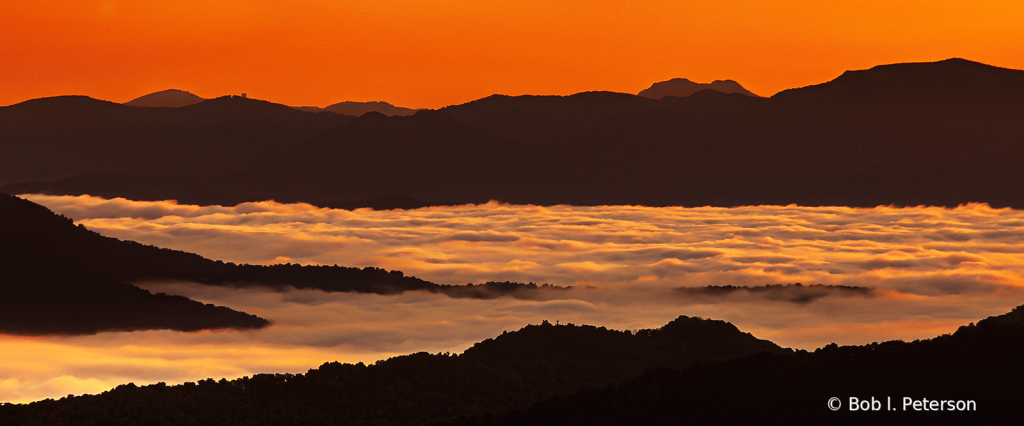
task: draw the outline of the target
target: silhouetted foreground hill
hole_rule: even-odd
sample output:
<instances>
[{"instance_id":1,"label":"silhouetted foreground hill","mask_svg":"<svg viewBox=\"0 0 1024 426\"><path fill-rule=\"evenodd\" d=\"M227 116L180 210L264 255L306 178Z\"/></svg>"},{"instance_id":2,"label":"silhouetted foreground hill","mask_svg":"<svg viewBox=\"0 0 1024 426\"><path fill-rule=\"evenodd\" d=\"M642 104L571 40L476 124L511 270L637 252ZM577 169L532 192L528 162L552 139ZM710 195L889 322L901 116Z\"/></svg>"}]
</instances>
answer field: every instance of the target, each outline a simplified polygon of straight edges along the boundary
<instances>
[{"instance_id":1,"label":"silhouetted foreground hill","mask_svg":"<svg viewBox=\"0 0 1024 426\"><path fill-rule=\"evenodd\" d=\"M782 356L763 354L727 362L706 363L684 370L654 369L635 379L602 389L548 399L521 411L494 412L448 421L445 425L684 425L695 424L736 425L760 424L835 425L891 424L1008 425L1021 423L1020 386L1024 379L1024 305L1006 314L961 327L954 334L908 343L896 341L859 346L827 346L810 353L804 351ZM829 399L839 398L836 412L829 408ZM850 410L851 398L856 398L857 410Z\"/></svg>"},{"instance_id":2,"label":"silhouetted foreground hill","mask_svg":"<svg viewBox=\"0 0 1024 426\"><path fill-rule=\"evenodd\" d=\"M477 343L460 355L420 353L388 359L371 366L327 363L304 374L265 374L229 381L204 380L177 386L156 385L140 387L126 384L99 395L48 400L25 405L0 405L0 423L23 425L151 424L181 425L192 424L215 425L416 425L460 415L523 407L554 394L571 394L589 388L603 386L637 376L649 368L684 368L695 362L732 359L762 352L780 354L788 352L769 342L759 340L726 322L680 317L661 328L631 333L590 326L552 325L546 322Z\"/></svg>"},{"instance_id":3,"label":"silhouetted foreground hill","mask_svg":"<svg viewBox=\"0 0 1024 426\"><path fill-rule=\"evenodd\" d=\"M207 259L196 254L144 245L135 242L106 237L76 225L69 219L55 214L44 207L26 200L0 193L0 242L29 251L41 259L52 259L89 275L119 282L136 282L148 280L181 280L213 285L287 287L319 289L326 291L396 294L406 291L421 290L462 298L536 297L539 291L565 291L565 287L505 282L493 282L477 285L440 285L405 275L401 272L370 267L362 268L336 266L303 266L295 264L283 264L267 266L229 263Z\"/></svg>"},{"instance_id":4,"label":"silhouetted foreground hill","mask_svg":"<svg viewBox=\"0 0 1024 426\"><path fill-rule=\"evenodd\" d=\"M90 264L90 260L105 257L105 252L86 253L76 240L100 237L74 225L69 220L56 216L41 206L0 193L0 333L35 335L48 334L88 334L103 331L121 331L151 329L169 329L183 331L217 328L258 328L268 325L267 320L223 307L200 303L180 296L156 295L127 283L115 274L101 274Z\"/></svg>"},{"instance_id":5,"label":"silhouetted foreground hill","mask_svg":"<svg viewBox=\"0 0 1024 426\"><path fill-rule=\"evenodd\" d=\"M298 126L303 119L311 123L300 132L293 126L287 144L271 142L270 131L251 133L258 142L239 151L253 155L243 160L230 151L206 149L197 162L188 162L189 149L173 150L179 166L167 168L167 161L120 155L123 122L140 123L132 141L148 141L145 121L125 119L83 128L74 117L107 114L112 105L46 98L0 109L0 127L14 129L0 147L0 162L10 163L0 181L35 181L4 185L3 190L14 193L88 194L150 200L165 199L227 205L254 200L304 201L319 205L353 205L361 200L412 199L424 204L485 202L492 199L521 204L730 206L768 204L871 206L882 205L956 205L973 201L1024 208L1024 170L1016 163L1024 154L1024 73L958 59L938 62L888 65L848 72L828 83L781 92L768 99L704 90L683 98L671 96L656 100L623 93L590 92L567 96L497 96L404 117L389 117L373 112L340 124L311 113L287 122ZM60 103L70 118L47 109L50 120L20 119L25 110ZM70 160L61 156L65 145L74 153L79 140L87 141L85 153ZM220 105L213 100L175 110L203 109L214 115ZM287 107L257 104L268 112ZM218 102L253 102L231 99ZM24 147L52 146L45 150Z\"/></svg>"},{"instance_id":6,"label":"silhouetted foreground hill","mask_svg":"<svg viewBox=\"0 0 1024 426\"><path fill-rule=\"evenodd\" d=\"M702 90L711 90L723 93L736 93L748 96L756 97L758 96L742 87L740 84L732 80L716 80L711 83L696 83L684 78L675 78L670 80L656 83L649 88L638 93L638 96L654 99L660 99L667 96L686 97Z\"/></svg>"},{"instance_id":7,"label":"silhouetted foreground hill","mask_svg":"<svg viewBox=\"0 0 1024 426\"><path fill-rule=\"evenodd\" d=\"M265 319L224 307L201 303L185 297L151 293L127 283L95 275L59 259L51 258L37 251L3 241L0 247L0 333L27 335L62 334L91 334L104 331L124 331L158 329L185 331L222 328L246 329L263 327L269 324Z\"/></svg>"}]
</instances>

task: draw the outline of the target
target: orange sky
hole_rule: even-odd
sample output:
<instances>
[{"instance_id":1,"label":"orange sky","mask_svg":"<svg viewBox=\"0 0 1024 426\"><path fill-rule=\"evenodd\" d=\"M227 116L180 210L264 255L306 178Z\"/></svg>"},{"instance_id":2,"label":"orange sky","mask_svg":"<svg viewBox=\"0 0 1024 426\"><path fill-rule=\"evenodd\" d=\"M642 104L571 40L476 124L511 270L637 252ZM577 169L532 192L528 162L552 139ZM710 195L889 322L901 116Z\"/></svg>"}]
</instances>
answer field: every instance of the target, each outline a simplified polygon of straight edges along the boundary
<instances>
[{"instance_id":1,"label":"orange sky","mask_svg":"<svg viewBox=\"0 0 1024 426\"><path fill-rule=\"evenodd\" d=\"M609 90L635 93L656 81L682 76L698 82L733 78L757 94L770 95L783 89L828 81L848 69L860 69L883 63L939 60L957 56L1009 68L1024 69L1024 1L883 0L686 1L520 0L507 2L440 0L343 1L309 0L150 0L9 0L0 10L0 106L33 98L65 94L83 94L120 103L154 91L177 87L207 97L246 92L252 97L294 105L325 105L345 100L384 100L400 106L433 108L494 94L567 94L589 90Z\"/></svg>"}]
</instances>

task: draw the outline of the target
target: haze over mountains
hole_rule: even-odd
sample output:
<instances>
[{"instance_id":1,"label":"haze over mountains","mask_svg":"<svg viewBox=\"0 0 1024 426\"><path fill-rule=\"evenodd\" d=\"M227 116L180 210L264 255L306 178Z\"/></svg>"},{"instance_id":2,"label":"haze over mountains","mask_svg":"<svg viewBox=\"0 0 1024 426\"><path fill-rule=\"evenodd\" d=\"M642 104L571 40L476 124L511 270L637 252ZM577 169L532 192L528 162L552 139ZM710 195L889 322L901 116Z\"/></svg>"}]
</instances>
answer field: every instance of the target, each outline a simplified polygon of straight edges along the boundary
<instances>
[{"instance_id":1,"label":"haze over mountains","mask_svg":"<svg viewBox=\"0 0 1024 426\"><path fill-rule=\"evenodd\" d=\"M759 97L744 88L738 83L732 80L716 80L711 83L696 83L684 78L675 78L670 80L656 83L649 88L638 93L638 96L654 99L660 99L667 96L686 97L702 90L711 90L723 93L736 93L754 97Z\"/></svg>"},{"instance_id":2,"label":"haze over mountains","mask_svg":"<svg viewBox=\"0 0 1024 426\"><path fill-rule=\"evenodd\" d=\"M386 102L377 101L369 102L358 102L346 101L327 106L323 108L303 106L304 107L294 107L297 109L310 112L314 112L327 111L345 115L356 116L360 116L369 112L377 112L389 116L405 116L414 114L417 110L408 108L398 107Z\"/></svg>"},{"instance_id":3,"label":"haze over mountains","mask_svg":"<svg viewBox=\"0 0 1024 426\"><path fill-rule=\"evenodd\" d=\"M313 112L332 112L344 115L359 116L369 112L378 112L388 116L404 116L413 114L418 110L394 106L389 103L377 101L367 102L360 102L344 101L323 108L312 106L305 106L291 107L302 111ZM161 107L178 108L196 104L207 100L189 92L175 89L171 89L148 94L124 103L124 105L139 107Z\"/></svg>"},{"instance_id":4,"label":"haze over mountains","mask_svg":"<svg viewBox=\"0 0 1024 426\"><path fill-rule=\"evenodd\" d=\"M140 107L169 107L176 108L196 104L206 100L189 92L175 89L169 89L163 91L157 92L142 96L131 101L123 103L124 105Z\"/></svg>"},{"instance_id":5,"label":"haze over mountains","mask_svg":"<svg viewBox=\"0 0 1024 426\"><path fill-rule=\"evenodd\" d=\"M0 108L0 124L6 131L0 179L8 193L86 194L147 200L172 199L190 203L228 205L254 200L302 201L324 206L400 207L381 200L403 200L404 205L487 202L491 198L513 203L597 205L624 204L699 206L775 204L871 206L888 204L953 206L971 201L1024 208L1024 196L1010 189L1024 183L1024 173L1014 160L1024 154L1024 73L953 58L942 62L887 65L846 73L832 81L761 98L705 90L686 97L649 98L621 93L590 92L567 96L498 96L404 117L371 113L355 118L334 114L310 113L251 99L221 98L178 109L140 109L75 97L48 98Z\"/></svg>"}]
</instances>

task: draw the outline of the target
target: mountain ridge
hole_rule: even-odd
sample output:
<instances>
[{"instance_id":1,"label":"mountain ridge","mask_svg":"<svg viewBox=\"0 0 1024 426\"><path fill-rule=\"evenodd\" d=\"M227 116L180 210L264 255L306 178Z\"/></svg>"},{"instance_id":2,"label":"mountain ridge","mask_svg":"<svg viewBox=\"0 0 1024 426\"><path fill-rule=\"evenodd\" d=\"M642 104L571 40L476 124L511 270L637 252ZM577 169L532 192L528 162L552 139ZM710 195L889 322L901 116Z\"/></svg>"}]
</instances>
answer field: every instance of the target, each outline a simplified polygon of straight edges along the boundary
<instances>
[{"instance_id":1,"label":"mountain ridge","mask_svg":"<svg viewBox=\"0 0 1024 426\"><path fill-rule=\"evenodd\" d=\"M196 104L204 101L205 99L186 91L175 89L169 89L148 94L124 103L125 105L137 107L165 107L176 108Z\"/></svg>"},{"instance_id":2,"label":"mountain ridge","mask_svg":"<svg viewBox=\"0 0 1024 426\"><path fill-rule=\"evenodd\" d=\"M829 344L812 352L788 350L755 338L724 321L681 316L661 327L630 332L585 325L553 325L546 321L480 341L460 354L415 353L379 361L373 365L326 363L303 374L260 374L229 381L208 379L171 386L162 383L147 386L123 385L99 394L0 406L0 420L22 424L72 424L87 419L113 424L130 418L133 423L155 418L166 424L320 424L331 422L349 424L517 425L522 424L739 424L785 422L789 424L863 424L866 418L910 424L1012 424L1018 414L1015 387L1024 376L1024 367L1017 361L1024 352L1024 310L1022 306L931 339L844 346ZM902 407L904 397L974 401L977 411L930 413ZM895 404L894 410L849 410L849 398L886 400L888 395ZM840 410L829 410L830 397L840 398Z\"/></svg>"},{"instance_id":3,"label":"mountain ridge","mask_svg":"<svg viewBox=\"0 0 1024 426\"><path fill-rule=\"evenodd\" d=\"M133 183L125 164L87 150L79 161L57 168L46 150L27 160L16 150L7 156L9 175L33 161L49 173L32 179L8 177L2 190L23 193L119 196L118 191L143 200L172 199L229 205L247 201L308 202L319 205L357 206L361 200L412 199L423 205L478 203L494 200L520 204L577 205L639 204L651 206L723 206L774 204L873 206L882 205L921 205L954 206L974 201L1024 209L1024 197L1006 188L1024 184L1024 173L1011 159L1023 156L1024 73L962 60L888 65L847 73L824 84L789 90L765 99L705 90L683 98L670 96L656 100L623 93L586 92L569 96L495 96L404 117L369 116L382 124L369 134L367 121L297 112L296 120L318 121L323 125L299 134L300 124L281 124L275 132L237 132L266 141L241 158L226 145L199 146L210 154L190 162L186 156L159 156L177 159L178 168L138 160L134 174L162 179L160 185L117 189ZM211 141L221 140L209 129L195 130ZM100 161L88 174L84 169L90 157ZM107 174L107 179L85 179L98 173ZM184 109L217 105L208 101Z\"/></svg>"},{"instance_id":4,"label":"mountain ridge","mask_svg":"<svg viewBox=\"0 0 1024 426\"><path fill-rule=\"evenodd\" d=\"M208 379L176 386L160 384L147 386L123 385L99 395L72 397L20 405L0 405L0 419L21 422L37 421L57 425L83 420L83 415L101 423L114 424L131 416L133 423L159 419L166 424L282 424L321 424L325 422L386 425L417 424L465 413L479 413L507 407L525 408L531 402L555 394L575 392L637 376L652 367L682 368L697 362L734 359L762 352L783 354L791 352L742 332L726 322L681 316L662 327L634 332L613 330L587 325L553 325L546 321L476 343L461 354L432 354L421 352L378 361L374 365L326 363L303 374L262 374L229 381ZM215 402L216 411L185 408Z\"/></svg>"},{"instance_id":5,"label":"mountain ridge","mask_svg":"<svg viewBox=\"0 0 1024 426\"><path fill-rule=\"evenodd\" d=\"M697 83L684 78L674 78L669 80L655 83L649 88L638 93L638 96L654 99L660 99L667 96L686 97L703 90L710 90L728 94L735 93L753 97L760 97L749 91L733 80L715 80L710 83Z\"/></svg>"},{"instance_id":6,"label":"mountain ridge","mask_svg":"<svg viewBox=\"0 0 1024 426\"><path fill-rule=\"evenodd\" d=\"M0 282L0 289L7 297L0 297L0 332L30 332L40 334L75 334L137 327L131 324L150 324L144 311L134 311L135 305L148 306L146 300L136 303L109 303L99 299L109 312L132 311L137 318L127 325L110 318L101 324L91 324L80 312L93 312L92 305L79 306L66 294L78 294L81 300L97 299L80 289L80 283L108 295L111 300L146 299L142 293L149 294L131 284L154 280L173 280L220 286L268 288L279 292L293 288L321 290L327 292L352 292L392 295L410 291L424 291L454 298L491 299L505 297L528 299L549 297L553 292L568 291L568 287L493 281L475 285L456 285L438 284L380 268L281 264L262 266L210 260L197 254L161 248L103 236L54 213L45 207L20 198L0 193L0 255L0 268L7 272ZM219 307L209 315L226 317L210 324L225 324L259 328L269 323L260 317L256 322L240 320L249 317L239 316L233 320ZM196 322L186 316L175 317L170 313L164 313L159 328L193 330ZM175 302L183 309L197 309L183 303L199 303L177 296L162 296L149 302ZM33 321L22 321L21 316L46 325L38 330L28 330ZM71 316L64 315L63 311L76 312Z\"/></svg>"},{"instance_id":7,"label":"mountain ridge","mask_svg":"<svg viewBox=\"0 0 1024 426\"><path fill-rule=\"evenodd\" d=\"M54 214L42 206L4 194L0 194L0 290L0 333L29 335L64 334L91 334L107 331L126 331L156 329L184 331L224 328L249 329L266 327L270 323L265 319L224 307L203 304L181 296L156 295L130 284L116 275L98 273L87 265L90 259L70 259L64 246L70 240L54 235L67 232L83 235L85 231L66 218Z\"/></svg>"},{"instance_id":8,"label":"mountain ridge","mask_svg":"<svg viewBox=\"0 0 1024 426\"><path fill-rule=\"evenodd\" d=\"M503 425L581 425L588 424L625 425L640 424L663 425L700 424L740 425L762 423L859 425L869 421L887 424L935 425L984 424L1015 424L1019 415L1014 388L1024 376L1024 367L1017 361L1024 352L1024 306L1018 306L1009 312L959 327L955 332L913 342L893 341L855 346L829 344L812 352L798 351L790 355L772 356L763 353L730 361L699 364L684 370L654 369L628 381L567 396L555 396L536 403L528 409L486 413L431 423L436 426ZM929 401L937 401L947 408L927 408ZM849 406L867 400L868 408Z\"/></svg>"}]
</instances>

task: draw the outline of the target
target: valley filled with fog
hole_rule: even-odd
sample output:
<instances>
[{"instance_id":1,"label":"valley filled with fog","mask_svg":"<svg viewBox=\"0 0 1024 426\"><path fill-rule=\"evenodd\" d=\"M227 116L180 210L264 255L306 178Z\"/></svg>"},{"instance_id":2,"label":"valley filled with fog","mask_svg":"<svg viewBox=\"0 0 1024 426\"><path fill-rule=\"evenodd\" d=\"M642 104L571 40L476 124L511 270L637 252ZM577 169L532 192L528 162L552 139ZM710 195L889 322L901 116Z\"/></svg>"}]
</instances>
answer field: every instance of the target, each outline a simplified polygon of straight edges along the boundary
<instances>
[{"instance_id":1,"label":"valley filled with fog","mask_svg":"<svg viewBox=\"0 0 1024 426\"><path fill-rule=\"evenodd\" d=\"M775 206L704 208L617 206L592 207L511 205L498 203L384 211L327 209L304 204L246 203L233 207L182 205L89 197L33 195L25 197L104 235L189 252L226 262L261 264L286 263L382 267L441 284L481 284L492 280L569 286L491 298L459 298L417 290L394 295L329 292L305 289L214 286L185 282L139 282L140 287L245 311L273 321L269 327L260 330L181 332L163 331L107 332L91 336L1 337L0 344L10 356L0 373L11 378L0 383L0 400L20 401L102 391L122 383L177 383L209 377L230 378L262 372L302 372L328 361L367 362L416 351L460 352L474 342L545 320L630 329L658 327L681 314L727 320L745 331L788 347L813 349L829 343L860 344L894 339L913 340L951 332L958 326L1006 311L1024 301L1024 212L972 204L950 209L937 207L873 208Z\"/></svg>"}]
</instances>

